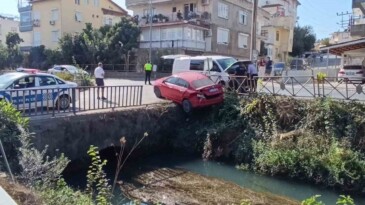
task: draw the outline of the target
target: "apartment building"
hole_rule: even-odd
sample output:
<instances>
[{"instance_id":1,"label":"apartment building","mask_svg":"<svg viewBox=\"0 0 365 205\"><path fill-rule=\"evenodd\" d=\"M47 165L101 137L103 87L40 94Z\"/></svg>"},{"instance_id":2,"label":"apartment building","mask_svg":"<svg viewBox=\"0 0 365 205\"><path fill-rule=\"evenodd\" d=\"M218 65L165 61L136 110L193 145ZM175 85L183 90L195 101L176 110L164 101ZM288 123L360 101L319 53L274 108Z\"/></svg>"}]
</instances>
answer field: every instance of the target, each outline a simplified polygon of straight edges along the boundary
<instances>
[{"instance_id":1,"label":"apartment building","mask_svg":"<svg viewBox=\"0 0 365 205\"><path fill-rule=\"evenodd\" d=\"M329 41L330 44L344 43L345 42L350 41L352 40L351 33L347 30L345 31L340 31L332 33L330 38Z\"/></svg>"},{"instance_id":2,"label":"apartment building","mask_svg":"<svg viewBox=\"0 0 365 205\"><path fill-rule=\"evenodd\" d=\"M0 45L1 43L4 47L6 44L6 36L11 32L18 33L20 37L21 38L22 38L24 42L20 44L20 46L27 45L30 41L32 39L27 38L27 36L23 36L20 32L19 34L19 21L17 18L9 16L1 15L0 16Z\"/></svg>"},{"instance_id":3,"label":"apartment building","mask_svg":"<svg viewBox=\"0 0 365 205\"><path fill-rule=\"evenodd\" d=\"M140 48L148 50L151 46L156 55L161 54L177 54L200 55L227 55L242 59L248 59L250 56L250 48L252 12L252 0L152 0L152 5L149 4L151 0L126 0L126 4L127 8L133 11L134 15L138 17L142 33L140 39ZM150 37L150 27L152 31L152 35Z\"/></svg>"},{"instance_id":4,"label":"apartment building","mask_svg":"<svg viewBox=\"0 0 365 205\"><path fill-rule=\"evenodd\" d=\"M353 0L352 3L353 12L352 23L350 29L351 37L354 39L365 37L365 0Z\"/></svg>"},{"instance_id":5,"label":"apartment building","mask_svg":"<svg viewBox=\"0 0 365 205\"><path fill-rule=\"evenodd\" d=\"M261 28L262 35L267 37L264 42L266 50L267 55L276 62L282 61L286 61L287 58L290 52L292 52L293 44L294 28L296 23L297 17L297 8L300 4L298 0L259 0L259 7L269 13L270 17L269 21L263 21Z\"/></svg>"},{"instance_id":6,"label":"apartment building","mask_svg":"<svg viewBox=\"0 0 365 205\"><path fill-rule=\"evenodd\" d=\"M58 47L59 38L67 34L71 34L80 33L85 26L86 23L91 23L95 29L105 25L112 25L119 21L121 16L127 15L127 11L122 8L111 0L19 0L18 5L18 10L20 14L20 20L19 29L23 36L27 36L31 39L30 43L24 48L28 48L35 46L45 45L47 48L54 49Z\"/></svg>"}]
</instances>

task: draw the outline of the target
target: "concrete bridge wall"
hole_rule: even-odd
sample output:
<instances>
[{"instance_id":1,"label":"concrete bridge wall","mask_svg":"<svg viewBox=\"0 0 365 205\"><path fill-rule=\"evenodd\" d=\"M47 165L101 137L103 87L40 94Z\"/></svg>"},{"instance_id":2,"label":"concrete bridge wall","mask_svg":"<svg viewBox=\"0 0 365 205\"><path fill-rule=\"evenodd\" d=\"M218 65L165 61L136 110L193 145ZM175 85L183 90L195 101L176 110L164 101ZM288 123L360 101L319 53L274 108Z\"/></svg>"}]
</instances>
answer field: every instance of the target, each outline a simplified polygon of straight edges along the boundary
<instances>
[{"instance_id":1,"label":"concrete bridge wall","mask_svg":"<svg viewBox=\"0 0 365 205\"><path fill-rule=\"evenodd\" d=\"M100 150L114 145L119 146L119 141L121 137L125 136L127 140L127 145L132 146L135 142L137 138L141 138L146 131L150 135L146 138L141 146L141 149L148 150L158 150L159 145L162 147L169 143L169 136L174 137L175 127L185 120L184 115L181 109L172 105L159 106L129 109L114 112L100 113L49 119L31 120L30 125L30 131L35 133L33 142L36 148L41 149L48 144L48 152L50 156L54 156L60 153L64 153L71 160L80 158L85 156L90 145L98 146Z\"/></svg>"}]
</instances>

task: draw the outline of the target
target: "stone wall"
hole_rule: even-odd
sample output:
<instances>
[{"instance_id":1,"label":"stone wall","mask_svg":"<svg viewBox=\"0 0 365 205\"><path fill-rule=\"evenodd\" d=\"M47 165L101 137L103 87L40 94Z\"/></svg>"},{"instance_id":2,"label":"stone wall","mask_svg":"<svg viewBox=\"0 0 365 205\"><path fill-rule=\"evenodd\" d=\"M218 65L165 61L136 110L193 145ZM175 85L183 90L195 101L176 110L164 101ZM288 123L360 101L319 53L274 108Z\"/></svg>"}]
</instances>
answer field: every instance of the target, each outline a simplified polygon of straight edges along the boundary
<instances>
[{"instance_id":1,"label":"stone wall","mask_svg":"<svg viewBox=\"0 0 365 205\"><path fill-rule=\"evenodd\" d=\"M130 146L134 144L137 138L141 138L146 131L150 135L145 139L140 148L145 154L149 151L162 149L169 145L169 136L173 136L176 130L176 126L181 124L184 120L184 114L179 107L171 105L160 106L129 109L114 112L90 114L84 115L49 119L31 120L30 125L30 131L36 134L33 140L35 148L42 149L48 144L48 155L53 156L63 152L71 160L80 158L85 156L90 145L98 146L101 150L112 146L113 145L119 146L119 141L121 137L125 136L127 140L127 144Z\"/></svg>"}]
</instances>

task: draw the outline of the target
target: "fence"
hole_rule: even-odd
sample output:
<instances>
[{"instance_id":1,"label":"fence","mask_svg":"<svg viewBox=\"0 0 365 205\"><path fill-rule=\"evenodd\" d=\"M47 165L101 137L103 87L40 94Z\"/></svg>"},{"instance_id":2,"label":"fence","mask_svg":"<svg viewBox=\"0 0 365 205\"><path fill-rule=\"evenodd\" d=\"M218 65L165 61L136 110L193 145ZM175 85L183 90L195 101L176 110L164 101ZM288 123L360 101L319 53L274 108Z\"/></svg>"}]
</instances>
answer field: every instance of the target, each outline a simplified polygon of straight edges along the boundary
<instances>
[{"instance_id":1,"label":"fence","mask_svg":"<svg viewBox=\"0 0 365 205\"><path fill-rule=\"evenodd\" d=\"M103 64L103 69L107 71L112 71L129 72L136 72L137 70L137 65L135 64L128 64L130 65L124 64ZM92 71L99 65L95 64L81 64L80 67L88 71Z\"/></svg>"},{"instance_id":2,"label":"fence","mask_svg":"<svg viewBox=\"0 0 365 205\"><path fill-rule=\"evenodd\" d=\"M259 76L252 79L245 76L230 76L228 81L224 84L225 88L228 92L235 92L242 95L246 95L260 93L306 98L328 97L341 100L350 100L365 101L365 97L364 86L365 78L361 77L352 78L352 79L345 78L337 80L332 77L328 77L318 78L312 75L306 76ZM217 83L223 80L216 76L210 78Z\"/></svg>"},{"instance_id":3,"label":"fence","mask_svg":"<svg viewBox=\"0 0 365 205\"><path fill-rule=\"evenodd\" d=\"M57 114L68 113L76 114L77 112L95 110L114 108L130 107L142 105L142 100L143 86L106 86L102 88L94 87L57 88L53 89L23 89L5 90L0 98L10 102L25 116L51 115L54 116ZM107 99L102 99L103 96Z\"/></svg>"}]
</instances>

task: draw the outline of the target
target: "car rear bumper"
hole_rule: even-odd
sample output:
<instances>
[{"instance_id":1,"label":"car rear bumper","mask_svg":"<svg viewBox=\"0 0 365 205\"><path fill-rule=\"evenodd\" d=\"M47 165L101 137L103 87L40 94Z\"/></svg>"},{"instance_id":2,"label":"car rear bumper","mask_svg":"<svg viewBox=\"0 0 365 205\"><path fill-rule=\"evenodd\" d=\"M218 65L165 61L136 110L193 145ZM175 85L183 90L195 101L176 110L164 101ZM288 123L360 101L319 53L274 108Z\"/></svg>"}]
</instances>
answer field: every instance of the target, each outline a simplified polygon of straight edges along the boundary
<instances>
[{"instance_id":1,"label":"car rear bumper","mask_svg":"<svg viewBox=\"0 0 365 205\"><path fill-rule=\"evenodd\" d=\"M204 107L218 104L222 103L224 100L223 94L222 94L217 97L208 99L196 98L195 97L192 101L191 99L192 107L196 108L200 107Z\"/></svg>"}]
</instances>

